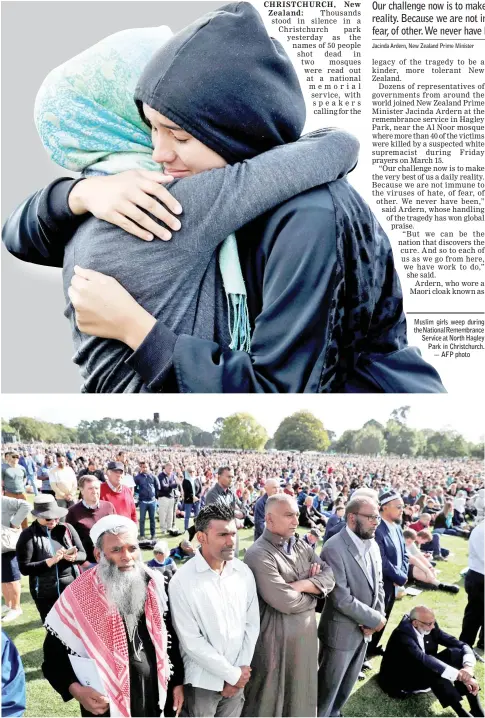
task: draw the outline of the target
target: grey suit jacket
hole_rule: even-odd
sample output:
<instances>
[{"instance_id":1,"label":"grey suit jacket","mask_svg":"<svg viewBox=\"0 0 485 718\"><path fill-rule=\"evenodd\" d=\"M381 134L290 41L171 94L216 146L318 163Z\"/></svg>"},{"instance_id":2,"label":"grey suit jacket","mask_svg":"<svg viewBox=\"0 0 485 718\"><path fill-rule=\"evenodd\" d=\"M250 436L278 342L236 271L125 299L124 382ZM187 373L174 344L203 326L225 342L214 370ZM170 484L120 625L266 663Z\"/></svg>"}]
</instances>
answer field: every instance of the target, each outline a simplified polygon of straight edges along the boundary
<instances>
[{"instance_id":1,"label":"grey suit jacket","mask_svg":"<svg viewBox=\"0 0 485 718\"><path fill-rule=\"evenodd\" d=\"M325 543L322 553L322 558L332 568L336 582L334 590L327 596L318 629L318 636L325 645L342 650L353 650L363 641L363 635L359 625L374 628L379 624L384 614L384 591L382 577L382 561L377 543L373 539L370 554L372 566L372 575L368 574L365 565L355 544L345 528Z\"/></svg>"}]
</instances>

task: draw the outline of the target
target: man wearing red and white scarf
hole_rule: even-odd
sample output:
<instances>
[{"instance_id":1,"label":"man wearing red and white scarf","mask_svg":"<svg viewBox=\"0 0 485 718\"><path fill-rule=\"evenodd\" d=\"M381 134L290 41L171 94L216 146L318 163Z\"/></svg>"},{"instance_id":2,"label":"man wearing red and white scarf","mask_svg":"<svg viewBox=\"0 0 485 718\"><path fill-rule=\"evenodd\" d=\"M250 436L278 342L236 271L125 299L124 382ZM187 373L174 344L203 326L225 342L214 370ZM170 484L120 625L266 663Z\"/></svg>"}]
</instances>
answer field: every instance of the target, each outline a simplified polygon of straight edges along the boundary
<instances>
[{"instance_id":1,"label":"man wearing red and white scarf","mask_svg":"<svg viewBox=\"0 0 485 718\"><path fill-rule=\"evenodd\" d=\"M166 715L173 715L171 708L178 713L183 703L183 667L176 635L172 628L162 574L147 568L142 562L137 541L137 525L128 518L117 515L103 517L89 532L98 566L84 573L65 590L46 618L47 636L44 645L43 673L54 689L67 701L73 697L79 701L82 716L162 716L167 702Z\"/></svg>"}]
</instances>

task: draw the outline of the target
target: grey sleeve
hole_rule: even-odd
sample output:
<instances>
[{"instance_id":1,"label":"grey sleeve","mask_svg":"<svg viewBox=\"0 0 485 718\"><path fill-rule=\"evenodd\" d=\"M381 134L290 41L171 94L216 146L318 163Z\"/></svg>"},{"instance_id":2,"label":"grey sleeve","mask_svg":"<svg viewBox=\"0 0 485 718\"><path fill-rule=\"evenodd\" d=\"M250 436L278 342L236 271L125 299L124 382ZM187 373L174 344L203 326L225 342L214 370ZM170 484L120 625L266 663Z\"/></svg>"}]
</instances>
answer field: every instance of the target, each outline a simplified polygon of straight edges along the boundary
<instances>
[{"instance_id":1,"label":"grey sleeve","mask_svg":"<svg viewBox=\"0 0 485 718\"><path fill-rule=\"evenodd\" d=\"M202 173L170 183L167 188L183 207L182 229L172 235L181 250L204 252L215 250L229 235L268 210L302 192L345 176L357 163L359 143L355 137L343 131L328 129L321 129L303 136L296 142L280 146L247 161Z\"/></svg>"}]
</instances>

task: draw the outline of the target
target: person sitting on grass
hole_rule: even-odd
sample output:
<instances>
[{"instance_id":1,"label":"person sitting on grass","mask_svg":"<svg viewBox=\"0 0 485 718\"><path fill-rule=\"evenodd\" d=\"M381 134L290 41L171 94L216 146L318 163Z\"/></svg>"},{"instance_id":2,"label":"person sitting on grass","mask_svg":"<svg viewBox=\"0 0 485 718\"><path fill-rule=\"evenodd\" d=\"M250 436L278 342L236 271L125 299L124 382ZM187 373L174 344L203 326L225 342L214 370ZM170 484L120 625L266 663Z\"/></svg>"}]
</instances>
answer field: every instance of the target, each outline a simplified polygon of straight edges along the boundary
<instances>
[{"instance_id":1,"label":"person sitting on grass","mask_svg":"<svg viewBox=\"0 0 485 718\"><path fill-rule=\"evenodd\" d=\"M176 564L170 553L167 541L158 541L153 548L154 558L153 558L145 564L150 568L160 571L166 579L166 583L168 584L177 568Z\"/></svg>"},{"instance_id":2,"label":"person sitting on grass","mask_svg":"<svg viewBox=\"0 0 485 718\"><path fill-rule=\"evenodd\" d=\"M422 531L426 530L429 537L428 541L424 543L418 542L421 546L421 551L426 552L432 552L433 560L446 560L449 554L449 549L441 548L440 541L440 537L438 533L431 533L430 527L431 521L431 516L427 513L422 513L416 522L410 524L409 527L417 532L419 537Z\"/></svg>"},{"instance_id":3,"label":"person sitting on grass","mask_svg":"<svg viewBox=\"0 0 485 718\"><path fill-rule=\"evenodd\" d=\"M439 628L434 612L424 605L413 607L409 615L405 615L390 636L381 665L378 680L383 691L392 698L406 698L414 694L432 691L444 709L450 706L457 716L485 716L478 697L479 685L474 675L475 657L471 647ZM461 702L466 694L471 712L467 712ZM438 653L439 645L445 646L445 650Z\"/></svg>"},{"instance_id":4,"label":"person sitting on grass","mask_svg":"<svg viewBox=\"0 0 485 718\"><path fill-rule=\"evenodd\" d=\"M195 551L190 543L190 540L185 539L180 542L178 546L170 550L170 557L176 560L185 561L191 558L195 555Z\"/></svg>"},{"instance_id":5,"label":"person sitting on grass","mask_svg":"<svg viewBox=\"0 0 485 718\"><path fill-rule=\"evenodd\" d=\"M436 515L434 525L434 534L443 534L462 537L469 537L469 527L464 528L454 525L454 516L453 501L446 501L442 510Z\"/></svg>"},{"instance_id":6,"label":"person sitting on grass","mask_svg":"<svg viewBox=\"0 0 485 718\"><path fill-rule=\"evenodd\" d=\"M405 529L403 533L404 537L406 550L409 559L408 580L415 582L417 586L421 588L438 589L452 593L458 593L459 587L455 585L440 582L436 576L434 568L432 564L420 550L416 544L417 533L411 529Z\"/></svg>"}]
</instances>

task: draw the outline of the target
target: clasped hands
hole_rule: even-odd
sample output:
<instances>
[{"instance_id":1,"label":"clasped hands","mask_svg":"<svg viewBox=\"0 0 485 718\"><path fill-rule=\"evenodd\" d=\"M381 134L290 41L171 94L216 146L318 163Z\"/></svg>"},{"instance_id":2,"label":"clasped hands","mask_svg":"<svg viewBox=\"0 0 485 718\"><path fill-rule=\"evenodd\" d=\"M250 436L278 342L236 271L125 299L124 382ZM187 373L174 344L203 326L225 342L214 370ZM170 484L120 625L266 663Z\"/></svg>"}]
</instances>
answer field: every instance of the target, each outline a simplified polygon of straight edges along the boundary
<instances>
[{"instance_id":1,"label":"clasped hands","mask_svg":"<svg viewBox=\"0 0 485 718\"><path fill-rule=\"evenodd\" d=\"M469 692L473 695L477 695L479 690L479 686L478 682L474 677L472 668L468 666L464 666L458 673L457 680L463 682L467 688Z\"/></svg>"},{"instance_id":2,"label":"clasped hands","mask_svg":"<svg viewBox=\"0 0 485 718\"><path fill-rule=\"evenodd\" d=\"M236 695L240 689L245 687L251 676L251 666L240 666L241 671L241 675L237 683L232 685L224 681L224 687L222 691L222 697L232 697Z\"/></svg>"}]
</instances>

